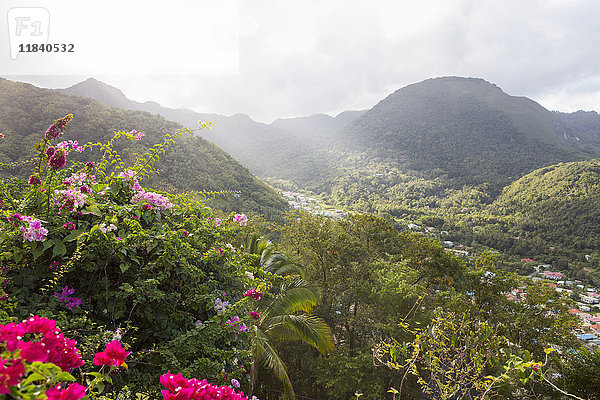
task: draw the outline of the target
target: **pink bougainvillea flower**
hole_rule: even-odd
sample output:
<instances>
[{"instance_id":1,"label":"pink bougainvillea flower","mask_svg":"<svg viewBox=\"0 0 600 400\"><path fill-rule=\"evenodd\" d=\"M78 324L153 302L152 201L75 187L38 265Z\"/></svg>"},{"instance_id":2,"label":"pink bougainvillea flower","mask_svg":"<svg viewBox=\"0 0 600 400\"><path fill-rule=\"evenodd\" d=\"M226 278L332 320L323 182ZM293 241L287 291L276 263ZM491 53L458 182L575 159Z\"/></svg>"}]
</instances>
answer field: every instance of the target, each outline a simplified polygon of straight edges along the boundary
<instances>
[{"instance_id":1,"label":"pink bougainvillea flower","mask_svg":"<svg viewBox=\"0 0 600 400\"><path fill-rule=\"evenodd\" d=\"M37 175L31 175L28 180L29 185L39 185L42 183L40 177Z\"/></svg>"},{"instance_id":2,"label":"pink bougainvillea flower","mask_svg":"<svg viewBox=\"0 0 600 400\"><path fill-rule=\"evenodd\" d=\"M54 152L50 158L48 163L49 167L53 168L53 169L57 170L63 167L66 163L66 154L64 150L60 149L59 149Z\"/></svg>"},{"instance_id":3,"label":"pink bougainvillea flower","mask_svg":"<svg viewBox=\"0 0 600 400\"><path fill-rule=\"evenodd\" d=\"M63 133L65 129L67 124L72 120L73 116L71 113L65 116L54 121L54 122L47 130L43 136L48 140L56 139Z\"/></svg>"},{"instance_id":4,"label":"pink bougainvillea flower","mask_svg":"<svg viewBox=\"0 0 600 400\"><path fill-rule=\"evenodd\" d=\"M7 394L10 392L9 387L16 385L20 383L21 379L25 373L25 367L23 364L21 359L9 360L4 360L0 357L0 394ZM9 361L11 365L7 365Z\"/></svg>"},{"instance_id":5,"label":"pink bougainvillea flower","mask_svg":"<svg viewBox=\"0 0 600 400\"><path fill-rule=\"evenodd\" d=\"M261 291L258 291L254 289L253 289L246 291L244 294L245 297L250 297L255 300L260 300L263 294Z\"/></svg>"},{"instance_id":6,"label":"pink bougainvillea flower","mask_svg":"<svg viewBox=\"0 0 600 400\"><path fill-rule=\"evenodd\" d=\"M131 353L122 349L120 341L114 340L107 344L104 352L100 352L95 354L93 362L96 365L122 366L125 361L125 358Z\"/></svg>"},{"instance_id":7,"label":"pink bougainvillea flower","mask_svg":"<svg viewBox=\"0 0 600 400\"><path fill-rule=\"evenodd\" d=\"M86 387L77 383L72 383L65 389L61 389L61 385L51 388L46 391L46 395L48 400L78 400L83 398L86 394Z\"/></svg>"}]
</instances>

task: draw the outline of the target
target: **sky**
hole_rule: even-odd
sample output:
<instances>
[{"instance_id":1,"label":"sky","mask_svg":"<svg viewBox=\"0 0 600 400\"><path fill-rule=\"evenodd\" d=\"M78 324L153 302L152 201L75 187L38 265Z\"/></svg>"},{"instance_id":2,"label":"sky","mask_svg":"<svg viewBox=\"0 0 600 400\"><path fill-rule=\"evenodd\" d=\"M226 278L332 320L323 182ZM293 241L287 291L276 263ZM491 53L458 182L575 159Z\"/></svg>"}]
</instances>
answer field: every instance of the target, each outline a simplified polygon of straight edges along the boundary
<instances>
[{"instance_id":1,"label":"sky","mask_svg":"<svg viewBox=\"0 0 600 400\"><path fill-rule=\"evenodd\" d=\"M398 0L394 1L314 0L180 0L169 2L154 0L105 1L96 3L71 0L3 0L0 15L15 7L45 7L49 16L49 43L75 43L75 53L21 54L15 59L10 59L9 40L15 45L15 25L9 26L10 38L0 34L0 76L50 88L67 87L91 76L119 88L132 100L157 102L165 106L226 115L244 113L259 121L268 123L279 117L289 117L323 113L334 115L344 110L369 108L399 88L433 77L458 76L482 78L497 85L510 95L529 97L551 110L571 112L579 109L600 111L600 0ZM33 32L33 25L22 25L20 30ZM22 10L16 10L9 17L9 21Z\"/></svg>"}]
</instances>

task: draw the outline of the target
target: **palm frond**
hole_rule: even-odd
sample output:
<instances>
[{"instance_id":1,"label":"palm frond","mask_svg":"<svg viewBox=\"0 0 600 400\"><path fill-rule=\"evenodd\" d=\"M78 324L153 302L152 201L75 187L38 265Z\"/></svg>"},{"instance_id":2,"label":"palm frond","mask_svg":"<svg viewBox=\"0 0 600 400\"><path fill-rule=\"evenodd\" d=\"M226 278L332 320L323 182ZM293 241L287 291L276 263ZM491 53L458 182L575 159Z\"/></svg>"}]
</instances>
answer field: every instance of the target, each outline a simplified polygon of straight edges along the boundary
<instances>
[{"instance_id":1,"label":"palm frond","mask_svg":"<svg viewBox=\"0 0 600 400\"><path fill-rule=\"evenodd\" d=\"M290 258L286 255L282 253L278 252L272 252L265 260L261 260L261 267L267 272L277 275L283 276L287 275L298 274L302 278L304 278L304 270L298 265L292 262Z\"/></svg>"},{"instance_id":2,"label":"palm frond","mask_svg":"<svg viewBox=\"0 0 600 400\"><path fill-rule=\"evenodd\" d=\"M280 315L293 314L299 312L310 312L315 305L317 305L320 299L320 295L316 287L307 284L301 280L296 280L284 283L281 288L279 293L275 297L269 305L263 312L268 317L266 318Z\"/></svg>"},{"instance_id":3,"label":"palm frond","mask_svg":"<svg viewBox=\"0 0 600 400\"><path fill-rule=\"evenodd\" d=\"M333 337L330 328L323 319L313 315L304 315L281 315L270 318L266 321L267 325L265 333L278 339L286 341L297 341L304 342L314 347L323 354L327 354L334 349Z\"/></svg>"},{"instance_id":4,"label":"palm frond","mask_svg":"<svg viewBox=\"0 0 600 400\"><path fill-rule=\"evenodd\" d=\"M275 348L270 344L269 339L258 327L255 327L255 331L251 341L252 351L254 358L254 362L261 364L270 369L282 383L284 387L284 396L286 400L291 400L295 399L295 394L284 363L280 358Z\"/></svg>"}]
</instances>

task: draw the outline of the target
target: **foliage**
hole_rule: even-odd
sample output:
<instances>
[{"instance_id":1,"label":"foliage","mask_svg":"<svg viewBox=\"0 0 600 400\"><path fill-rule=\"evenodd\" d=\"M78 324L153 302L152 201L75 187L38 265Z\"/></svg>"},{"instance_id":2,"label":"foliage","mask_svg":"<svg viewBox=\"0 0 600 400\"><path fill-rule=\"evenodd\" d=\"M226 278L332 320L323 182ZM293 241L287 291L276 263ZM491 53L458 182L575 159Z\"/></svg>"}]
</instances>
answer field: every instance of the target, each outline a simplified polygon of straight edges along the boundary
<instances>
[{"instance_id":1,"label":"foliage","mask_svg":"<svg viewBox=\"0 0 600 400\"><path fill-rule=\"evenodd\" d=\"M2 179L0 191L3 201L0 241L0 250L5 296L2 304L6 321L22 319L34 314L56 318L81 345L84 357L96 353L104 343L123 338L133 352L129 365L135 367L114 377L112 389L117 390L126 386L139 393L157 393L156 376L169 368L209 379L216 383L229 383L231 378L246 383L249 352L249 339L246 332L233 329L224 322L237 318L237 312L244 312L242 305L237 305L249 281L245 260L227 241L232 240L245 223L245 215L233 213L218 224L212 210L194 198L150 191L141 186L139 178L151 172L152 162L171 140L168 135L165 142L140 155L130 170L116 148L117 138L136 141L142 137L135 131L121 131L107 144L93 143L83 146L85 150L101 148L101 158L95 162L63 164L51 161L65 147L53 137L44 137L38 146L34 172L27 183L12 179ZM55 121L51 128L59 125L59 136L65 130L67 118ZM59 154L70 160L77 145L69 144L69 149Z\"/></svg>"},{"instance_id":2,"label":"foliage","mask_svg":"<svg viewBox=\"0 0 600 400\"><path fill-rule=\"evenodd\" d=\"M491 325L484 321L472 320L466 315L437 311L436 317L428 327L414 331L414 340L408 343L382 342L375 348L374 357L378 362L395 370L405 370L400 390L392 389L394 396L400 396L405 376L409 373L416 376L424 394L421 398L434 399L489 399L494 398L502 393L517 393L522 399L535 389L529 384L536 381L546 383L557 389L546 376L545 368L548 361L548 356L554 349L545 349L546 361L533 360L528 351L522 351L505 337L497 334Z\"/></svg>"}]
</instances>

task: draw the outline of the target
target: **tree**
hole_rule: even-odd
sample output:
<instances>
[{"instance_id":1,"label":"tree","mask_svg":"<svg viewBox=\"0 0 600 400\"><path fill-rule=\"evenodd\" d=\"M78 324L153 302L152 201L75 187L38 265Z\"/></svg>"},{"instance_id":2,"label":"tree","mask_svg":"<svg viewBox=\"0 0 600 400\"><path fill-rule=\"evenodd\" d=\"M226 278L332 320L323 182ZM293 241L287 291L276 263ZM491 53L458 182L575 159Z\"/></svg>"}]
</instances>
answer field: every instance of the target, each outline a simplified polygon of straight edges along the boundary
<instances>
[{"instance_id":1,"label":"tree","mask_svg":"<svg viewBox=\"0 0 600 400\"><path fill-rule=\"evenodd\" d=\"M249 240L246 248L247 252L259 256L257 264L274 285L265 293L255 290L248 291L246 295L256 300L253 316L258 319L251 331L251 351L253 358L251 372L250 395L254 390L257 382L260 366L263 365L270 369L283 384L285 399L295 399L295 394L284 363L278 353L274 342L281 341L306 343L317 349L322 354L327 354L333 350L334 344L330 328L324 320L309 313L320 300L320 294L317 288L301 279L304 274L303 270L284 254L275 250L274 243L254 235Z\"/></svg>"}]
</instances>

